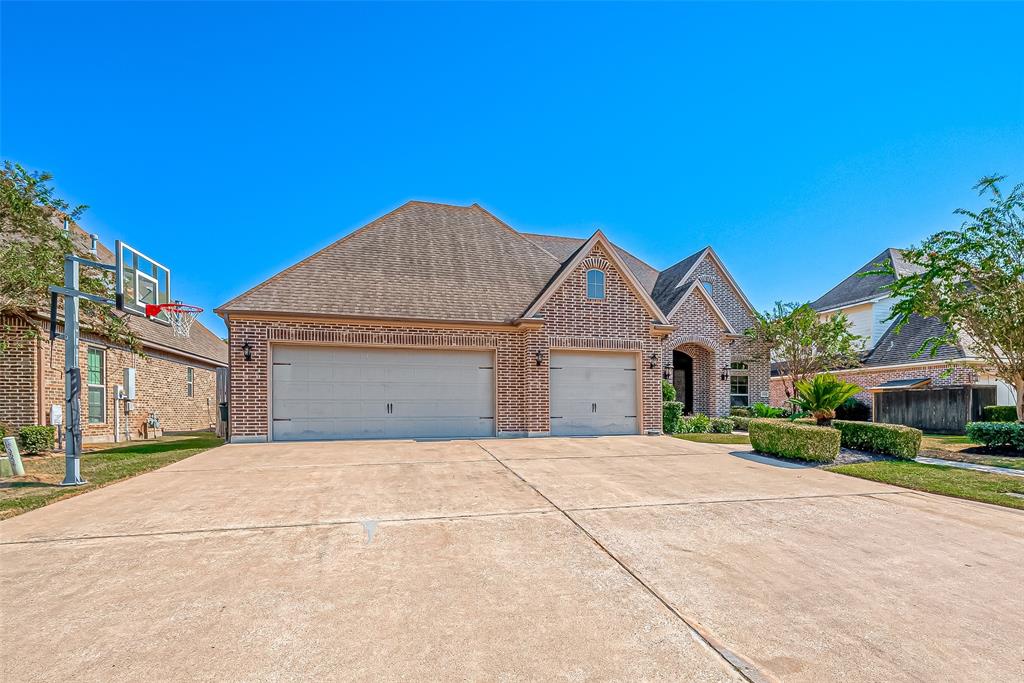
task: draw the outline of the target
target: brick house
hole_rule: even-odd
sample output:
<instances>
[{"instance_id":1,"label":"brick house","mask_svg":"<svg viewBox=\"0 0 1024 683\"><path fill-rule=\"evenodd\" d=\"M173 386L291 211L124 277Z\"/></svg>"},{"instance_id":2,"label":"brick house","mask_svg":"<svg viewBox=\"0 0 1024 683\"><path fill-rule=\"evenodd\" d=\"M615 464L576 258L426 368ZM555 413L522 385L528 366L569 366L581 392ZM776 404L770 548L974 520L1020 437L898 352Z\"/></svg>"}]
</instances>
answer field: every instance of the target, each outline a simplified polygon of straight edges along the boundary
<instances>
[{"instance_id":1,"label":"brick house","mask_svg":"<svg viewBox=\"0 0 1024 683\"><path fill-rule=\"evenodd\" d=\"M726 415L730 401L747 402L751 391L768 393L768 363L755 361L740 334L753 315L748 300L710 247L661 272L615 246L599 230L586 240L517 232L478 205L457 206L413 201L399 207L217 308L230 330L230 438L234 442L336 438L458 437L661 433L661 378L672 377L691 410Z\"/></svg>"},{"instance_id":2,"label":"brick house","mask_svg":"<svg viewBox=\"0 0 1024 683\"><path fill-rule=\"evenodd\" d=\"M889 248L871 260L811 304L823 317L843 312L850 321L850 330L861 338L863 353L861 365L857 368L833 370L834 374L863 388L855 398L871 406L873 392L906 389L911 380L917 380L913 387L974 386L994 386L998 405L1016 405L1013 387L998 379L986 369L983 362L971 355L970 347L966 342L942 346L935 355L913 356L924 341L945 334L945 325L938 319L912 316L898 334L894 327L894 321L887 320L896 301L885 288L893 281L892 275L862 275L878 269L881 264L891 263L900 276L913 272L913 266L904 261L900 249ZM784 374L776 365L771 378L771 405L785 406L788 398L783 378Z\"/></svg>"},{"instance_id":3,"label":"brick house","mask_svg":"<svg viewBox=\"0 0 1024 683\"><path fill-rule=\"evenodd\" d=\"M115 441L115 410L118 423L118 440L123 440L127 429L132 438L140 438L149 415L155 413L165 431L191 431L214 428L217 420L216 375L227 368L227 344L197 321L193 324L189 338L176 337L167 326L131 315L126 321L142 345L142 356L87 329L82 328L79 363L82 370L82 431L84 443ZM27 320L13 315L0 315L0 423L17 430L20 426L50 424L50 406L64 404L64 344L59 341L49 342L49 313L41 310ZM137 397L126 419L122 405L115 406L115 387L123 383L124 368L135 367ZM97 247L97 260L113 264L114 254L100 243ZM87 238L80 228L72 224L73 236L80 243Z\"/></svg>"}]
</instances>

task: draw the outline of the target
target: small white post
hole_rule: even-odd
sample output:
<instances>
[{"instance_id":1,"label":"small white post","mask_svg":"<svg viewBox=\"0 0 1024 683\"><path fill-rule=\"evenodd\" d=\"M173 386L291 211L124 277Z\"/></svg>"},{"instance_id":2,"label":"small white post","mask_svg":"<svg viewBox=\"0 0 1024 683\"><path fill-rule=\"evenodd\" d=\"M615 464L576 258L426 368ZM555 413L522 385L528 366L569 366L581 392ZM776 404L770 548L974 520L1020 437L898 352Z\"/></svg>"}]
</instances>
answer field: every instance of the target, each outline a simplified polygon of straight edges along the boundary
<instances>
[{"instance_id":1,"label":"small white post","mask_svg":"<svg viewBox=\"0 0 1024 683\"><path fill-rule=\"evenodd\" d=\"M14 476L24 476L25 472L17 444L16 437L4 437L3 441L6 452L7 458L9 462Z\"/></svg>"}]
</instances>

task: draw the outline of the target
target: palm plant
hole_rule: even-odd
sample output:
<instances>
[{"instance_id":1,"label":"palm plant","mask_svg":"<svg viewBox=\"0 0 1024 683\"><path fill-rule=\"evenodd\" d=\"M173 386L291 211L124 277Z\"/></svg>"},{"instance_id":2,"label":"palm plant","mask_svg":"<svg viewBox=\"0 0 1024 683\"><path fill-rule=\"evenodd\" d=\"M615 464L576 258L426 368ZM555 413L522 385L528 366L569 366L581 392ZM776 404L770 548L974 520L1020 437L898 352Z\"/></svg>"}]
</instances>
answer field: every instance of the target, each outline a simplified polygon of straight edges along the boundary
<instances>
[{"instance_id":1,"label":"palm plant","mask_svg":"<svg viewBox=\"0 0 1024 683\"><path fill-rule=\"evenodd\" d=\"M817 375L813 379L796 382L796 388L797 397L789 400L801 409L812 414L819 426L828 426L835 415L836 408L842 405L845 401L861 391L859 386L843 381L828 373Z\"/></svg>"}]
</instances>

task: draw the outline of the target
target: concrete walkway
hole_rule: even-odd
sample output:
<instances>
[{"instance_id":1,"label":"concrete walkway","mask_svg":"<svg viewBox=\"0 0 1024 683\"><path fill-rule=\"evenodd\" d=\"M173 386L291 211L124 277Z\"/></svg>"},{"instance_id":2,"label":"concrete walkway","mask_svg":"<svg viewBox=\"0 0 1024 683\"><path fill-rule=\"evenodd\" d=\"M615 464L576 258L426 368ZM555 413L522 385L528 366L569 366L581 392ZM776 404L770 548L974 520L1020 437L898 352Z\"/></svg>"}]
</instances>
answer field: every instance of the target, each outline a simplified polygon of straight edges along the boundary
<instances>
[{"instance_id":1,"label":"concrete walkway","mask_svg":"<svg viewBox=\"0 0 1024 683\"><path fill-rule=\"evenodd\" d=\"M0 621L13 637L0 639L0 680L162 681L319 680L790 680L794 681L1009 680L1019 676L1022 612L1012 603L1024 578L1024 515L1011 510L922 494L814 469L785 467L733 455L729 447L666 438L613 437L588 439L320 443L225 446L130 480L0 522Z\"/></svg>"},{"instance_id":2,"label":"concrete walkway","mask_svg":"<svg viewBox=\"0 0 1024 683\"><path fill-rule=\"evenodd\" d=\"M917 462L928 464L952 467L996 474L1003 474L1013 476L1024 477L1024 470L1019 470L1008 468L956 461L920 456L914 459Z\"/></svg>"}]
</instances>

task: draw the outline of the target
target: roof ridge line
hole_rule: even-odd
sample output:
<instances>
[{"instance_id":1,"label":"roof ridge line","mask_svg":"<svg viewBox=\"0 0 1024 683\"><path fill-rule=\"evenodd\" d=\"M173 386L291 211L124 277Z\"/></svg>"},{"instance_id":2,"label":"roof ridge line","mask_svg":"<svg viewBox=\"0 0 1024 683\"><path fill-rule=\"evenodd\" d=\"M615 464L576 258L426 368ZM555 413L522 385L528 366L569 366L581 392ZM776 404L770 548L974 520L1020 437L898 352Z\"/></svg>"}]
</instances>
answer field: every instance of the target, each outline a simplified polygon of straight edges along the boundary
<instances>
[{"instance_id":1,"label":"roof ridge line","mask_svg":"<svg viewBox=\"0 0 1024 683\"><path fill-rule=\"evenodd\" d=\"M550 257L559 264L563 262L548 251L525 236L525 234L517 230L475 201L469 208L475 208L496 222L501 226L512 232L521 239Z\"/></svg>"}]
</instances>

